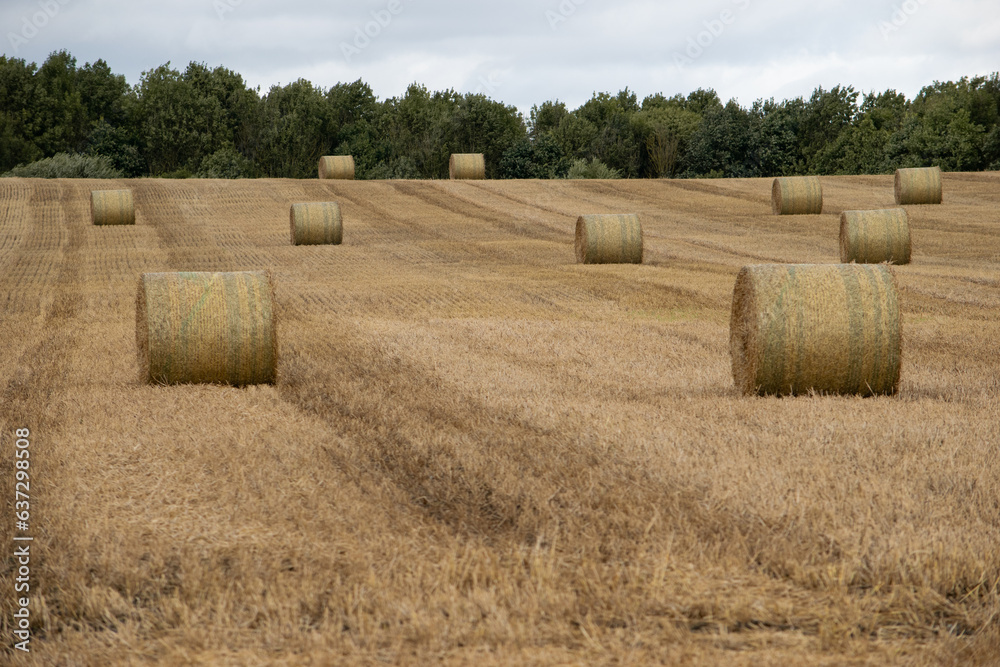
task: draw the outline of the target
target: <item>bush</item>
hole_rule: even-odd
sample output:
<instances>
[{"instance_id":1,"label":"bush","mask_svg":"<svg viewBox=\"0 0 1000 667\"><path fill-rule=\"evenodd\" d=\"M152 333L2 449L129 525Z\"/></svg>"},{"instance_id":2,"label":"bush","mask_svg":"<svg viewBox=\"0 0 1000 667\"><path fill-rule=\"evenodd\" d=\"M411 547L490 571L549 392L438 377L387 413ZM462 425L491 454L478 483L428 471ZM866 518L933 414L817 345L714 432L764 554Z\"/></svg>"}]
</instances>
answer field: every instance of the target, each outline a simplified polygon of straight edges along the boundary
<instances>
[{"instance_id":1,"label":"bush","mask_svg":"<svg viewBox=\"0 0 1000 667\"><path fill-rule=\"evenodd\" d=\"M403 179L415 179L419 177L416 166L412 159L406 156L401 156L391 161L391 163L379 162L366 171L362 171L359 177L366 180Z\"/></svg>"},{"instance_id":2,"label":"bush","mask_svg":"<svg viewBox=\"0 0 1000 667\"><path fill-rule=\"evenodd\" d=\"M187 179L194 178L195 174L190 171L187 167L182 167L173 171L163 173L159 175L160 178L171 179Z\"/></svg>"},{"instance_id":3,"label":"bush","mask_svg":"<svg viewBox=\"0 0 1000 667\"><path fill-rule=\"evenodd\" d=\"M111 162L106 156L92 156L77 154L59 153L51 157L43 159L29 164L16 167L2 176L8 177L49 178L122 178L123 174L112 166Z\"/></svg>"},{"instance_id":4,"label":"bush","mask_svg":"<svg viewBox=\"0 0 1000 667\"><path fill-rule=\"evenodd\" d=\"M595 158L592 158L589 163L586 159L580 159L574 160L569 170L567 178L574 179L618 179L622 177L618 170L612 169Z\"/></svg>"},{"instance_id":5,"label":"bush","mask_svg":"<svg viewBox=\"0 0 1000 667\"><path fill-rule=\"evenodd\" d=\"M203 159L196 176L200 178L227 179L253 178L253 166L249 160L233 148L229 147L224 147Z\"/></svg>"},{"instance_id":6,"label":"bush","mask_svg":"<svg viewBox=\"0 0 1000 667\"><path fill-rule=\"evenodd\" d=\"M498 178L529 179L541 179L564 178L569 170L570 164L558 143L547 134L532 142L528 139L522 139L510 147L503 155L499 163Z\"/></svg>"},{"instance_id":7,"label":"bush","mask_svg":"<svg viewBox=\"0 0 1000 667\"><path fill-rule=\"evenodd\" d=\"M113 168L122 173L123 177L130 178L144 176L148 171L136 145L129 137L127 131L121 127L113 127L105 121L101 120L89 137L86 154L93 156L102 156L108 159Z\"/></svg>"}]
</instances>

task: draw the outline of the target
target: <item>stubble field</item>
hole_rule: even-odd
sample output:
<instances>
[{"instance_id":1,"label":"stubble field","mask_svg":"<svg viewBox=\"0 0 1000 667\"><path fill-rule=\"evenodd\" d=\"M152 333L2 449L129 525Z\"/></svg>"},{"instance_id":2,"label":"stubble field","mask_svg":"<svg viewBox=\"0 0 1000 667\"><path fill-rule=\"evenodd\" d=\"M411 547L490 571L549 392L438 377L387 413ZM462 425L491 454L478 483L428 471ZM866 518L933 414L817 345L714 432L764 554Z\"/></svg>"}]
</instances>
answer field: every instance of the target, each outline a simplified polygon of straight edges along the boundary
<instances>
[{"instance_id":1,"label":"stubble field","mask_svg":"<svg viewBox=\"0 0 1000 667\"><path fill-rule=\"evenodd\" d=\"M944 174L944 205L908 208L914 243L913 265L896 268L903 314L903 380L897 397L745 398L733 386L728 347L732 284L746 263L836 263L840 210L893 207L892 176L824 178L825 214L777 217L770 213L770 181L107 181L0 179L0 543L0 660L23 664L630 664L997 664L1000 651L1000 174ZM280 362L275 386L150 386L139 384L135 337L136 286L142 272L271 270L278 307ZM32 653L12 652L14 604L14 429L31 430ZM646 241L644 265L588 266L575 264L572 230L580 213L639 213ZM293 202L339 200L344 214L344 245L295 247L289 242L288 209ZM133 188L138 217L135 227L92 227L88 193L114 187Z\"/></svg>"}]
</instances>

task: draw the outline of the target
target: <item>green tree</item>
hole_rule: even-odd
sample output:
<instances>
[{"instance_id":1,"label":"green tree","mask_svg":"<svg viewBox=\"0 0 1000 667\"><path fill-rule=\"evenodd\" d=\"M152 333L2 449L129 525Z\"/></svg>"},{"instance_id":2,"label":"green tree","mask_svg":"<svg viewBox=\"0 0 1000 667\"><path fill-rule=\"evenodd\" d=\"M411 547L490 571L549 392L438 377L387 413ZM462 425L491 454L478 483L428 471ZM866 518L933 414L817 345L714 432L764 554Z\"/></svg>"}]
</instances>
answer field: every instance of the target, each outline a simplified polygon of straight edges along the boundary
<instances>
[{"instance_id":1,"label":"green tree","mask_svg":"<svg viewBox=\"0 0 1000 667\"><path fill-rule=\"evenodd\" d=\"M807 173L820 173L824 165L818 158L826 146L835 142L843 131L851 126L858 112L856 102L858 94L851 86L844 88L839 85L827 92L821 87L816 89L808 102L804 105L802 117L798 127L799 147L805 163Z\"/></svg>"},{"instance_id":2,"label":"green tree","mask_svg":"<svg viewBox=\"0 0 1000 667\"><path fill-rule=\"evenodd\" d=\"M500 161L497 174L498 178L541 179L562 178L566 176L571 164L560 146L550 134L546 134L537 139L522 138L510 147L504 154Z\"/></svg>"},{"instance_id":3,"label":"green tree","mask_svg":"<svg viewBox=\"0 0 1000 667\"><path fill-rule=\"evenodd\" d=\"M255 125L254 111L258 106L257 92L248 90L239 75L221 67L211 70L201 64L191 62L183 74L171 68L169 63L144 73L137 88L137 100L131 105L130 120L142 142L139 150L153 174L192 172L198 170L204 158L226 147L236 147L250 154L259 147L259 124Z\"/></svg>"},{"instance_id":4,"label":"green tree","mask_svg":"<svg viewBox=\"0 0 1000 667\"><path fill-rule=\"evenodd\" d=\"M34 77L37 68L34 63L29 65L22 59L15 59L0 55L0 172L4 172L20 164L27 164L43 156L41 150L36 146L32 127L31 110L34 105L35 86Z\"/></svg>"},{"instance_id":5,"label":"green tree","mask_svg":"<svg viewBox=\"0 0 1000 667\"><path fill-rule=\"evenodd\" d=\"M384 156L385 150L381 145L379 126L382 115L381 107L370 87L359 79L351 83L338 83L327 91L326 98L330 107L333 136L333 153L340 155L353 155L355 162L356 174L358 178L366 178Z\"/></svg>"},{"instance_id":6,"label":"green tree","mask_svg":"<svg viewBox=\"0 0 1000 667\"><path fill-rule=\"evenodd\" d=\"M757 100L749 112L751 120L751 150L755 173L762 177L784 176L805 173L805 161L799 149L799 131L805 111L805 105L801 98L776 103L773 98L767 101Z\"/></svg>"},{"instance_id":7,"label":"green tree","mask_svg":"<svg viewBox=\"0 0 1000 667\"><path fill-rule=\"evenodd\" d=\"M871 93L864 96L858 115L853 123L842 131L834 141L828 144L817 153L814 162L815 172L829 174L875 174L891 172L894 168L888 157L888 147L893 133L901 127L907 108L905 97L892 89L880 94Z\"/></svg>"},{"instance_id":8,"label":"green tree","mask_svg":"<svg viewBox=\"0 0 1000 667\"><path fill-rule=\"evenodd\" d=\"M613 97L607 93L595 93L590 99L574 112L578 117L589 122L596 130L588 154L627 177L638 177L641 169L641 160L639 140L631 124L631 117L640 110L636 95L626 88Z\"/></svg>"},{"instance_id":9,"label":"green tree","mask_svg":"<svg viewBox=\"0 0 1000 667\"><path fill-rule=\"evenodd\" d=\"M598 130L593 123L579 116L575 113L568 113L560 119L558 126L549 133L566 155L572 158L583 158L590 155L592 145L598 134Z\"/></svg>"},{"instance_id":10,"label":"green tree","mask_svg":"<svg viewBox=\"0 0 1000 667\"><path fill-rule=\"evenodd\" d=\"M675 174L680 158L701 122L701 116L694 112L685 109L683 103L650 103L648 98L644 101L642 110L632 115L631 120L632 128L640 146L643 168L641 172L655 178L664 177L671 177Z\"/></svg>"},{"instance_id":11,"label":"green tree","mask_svg":"<svg viewBox=\"0 0 1000 667\"><path fill-rule=\"evenodd\" d=\"M535 105L531 108L528 126L529 132L532 139L537 139L542 136L553 132L558 128L561 122L569 113L565 104L557 100L556 102L546 101L541 106Z\"/></svg>"},{"instance_id":12,"label":"green tree","mask_svg":"<svg viewBox=\"0 0 1000 667\"><path fill-rule=\"evenodd\" d=\"M76 152L84 147L89 131L87 112L77 81L76 60L66 50L52 53L34 76L34 87L33 104L28 129L38 150L44 155L50 156L60 152Z\"/></svg>"},{"instance_id":13,"label":"green tree","mask_svg":"<svg viewBox=\"0 0 1000 667\"><path fill-rule=\"evenodd\" d=\"M334 136L331 106L328 102L323 91L315 87L308 80L300 79L283 87L273 86L259 107L259 132L254 153L255 162L263 177L303 178L316 177L319 157L332 153Z\"/></svg>"},{"instance_id":14,"label":"green tree","mask_svg":"<svg viewBox=\"0 0 1000 667\"><path fill-rule=\"evenodd\" d=\"M92 63L88 63L76 71L77 85L85 110L88 126L88 131L92 131L103 122L117 127L127 122L127 106L133 98L131 88L123 75L115 75L105 61L100 59Z\"/></svg>"},{"instance_id":15,"label":"green tree","mask_svg":"<svg viewBox=\"0 0 1000 667\"><path fill-rule=\"evenodd\" d=\"M516 107L510 106L491 100L480 94L470 94L459 98L452 112L448 129L448 145L451 153L483 153L485 162L487 179L496 177L501 159L506 151L519 141L527 138L527 132L522 118Z\"/></svg>"},{"instance_id":16,"label":"green tree","mask_svg":"<svg viewBox=\"0 0 1000 667\"><path fill-rule=\"evenodd\" d=\"M996 125L998 114L989 79L979 77L971 80L964 78L956 82L936 83L923 89L912 102L898 130L891 137L887 149L891 164L904 167L938 165L944 170L978 170L989 166L991 158L986 149L990 130Z\"/></svg>"},{"instance_id":17,"label":"green tree","mask_svg":"<svg viewBox=\"0 0 1000 667\"><path fill-rule=\"evenodd\" d=\"M753 144L751 119L749 113L734 100L730 100L724 107L709 107L703 116L701 124L691 138L689 148L685 157L684 177L750 177L758 175L752 153Z\"/></svg>"},{"instance_id":18,"label":"green tree","mask_svg":"<svg viewBox=\"0 0 1000 667\"><path fill-rule=\"evenodd\" d=\"M453 90L431 93L423 86L415 83L410 85L402 98L393 98L385 102L384 110L387 115L384 124L392 148L388 156L388 163L395 169L412 169L413 176L421 178L443 178L447 176L450 150L447 144L451 116L458 105L459 97Z\"/></svg>"}]
</instances>

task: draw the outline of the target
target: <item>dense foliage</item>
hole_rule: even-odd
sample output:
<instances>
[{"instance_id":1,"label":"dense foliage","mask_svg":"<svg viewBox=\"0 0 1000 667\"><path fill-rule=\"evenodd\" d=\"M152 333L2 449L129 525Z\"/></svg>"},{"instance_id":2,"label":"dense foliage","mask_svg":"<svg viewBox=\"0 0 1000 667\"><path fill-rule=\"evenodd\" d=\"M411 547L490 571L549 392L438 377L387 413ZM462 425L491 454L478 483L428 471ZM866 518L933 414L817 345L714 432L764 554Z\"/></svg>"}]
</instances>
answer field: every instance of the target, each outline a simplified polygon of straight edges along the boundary
<instances>
[{"instance_id":1,"label":"dense foliage","mask_svg":"<svg viewBox=\"0 0 1000 667\"><path fill-rule=\"evenodd\" d=\"M432 92L415 83L401 96L380 101L361 80L322 89L303 79L261 94L231 70L191 62L182 73L166 64L143 74L139 83L131 87L102 60L80 67L67 51L53 53L41 66L0 55L0 173L60 155L37 173L52 173L52 166L94 164L126 176L279 177L314 177L320 155L353 154L359 178L445 178L451 152L483 152L489 178L547 178L617 174L623 177L741 177L816 174L888 173L898 167L939 165L945 170L1000 170L1000 74L928 85L912 101L893 90L861 95L850 86L816 90L809 99L759 100L747 109L732 100L724 104L713 90L698 90L687 95L638 97L627 89L616 94L598 93L574 111L557 100L534 106L526 119L515 108L474 93Z\"/></svg>"}]
</instances>

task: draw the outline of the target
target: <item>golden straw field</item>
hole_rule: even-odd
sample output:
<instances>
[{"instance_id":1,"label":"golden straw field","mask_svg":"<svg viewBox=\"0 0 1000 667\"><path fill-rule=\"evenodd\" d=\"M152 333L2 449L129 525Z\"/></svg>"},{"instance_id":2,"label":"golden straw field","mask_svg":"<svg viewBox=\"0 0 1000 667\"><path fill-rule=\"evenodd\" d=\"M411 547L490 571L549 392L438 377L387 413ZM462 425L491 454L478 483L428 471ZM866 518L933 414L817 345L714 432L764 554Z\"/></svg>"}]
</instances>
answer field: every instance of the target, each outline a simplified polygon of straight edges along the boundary
<instances>
[{"instance_id":1,"label":"golden straw field","mask_svg":"<svg viewBox=\"0 0 1000 667\"><path fill-rule=\"evenodd\" d=\"M0 535L0 663L33 665L188 664L239 665L413 664L996 665L1000 651L1000 173L945 174L943 206L908 206L913 264L895 268L903 325L902 381L896 397L744 397L735 390L729 354L730 313L735 276L747 263L837 263L841 211L894 207L893 176L823 177L823 215L772 216L771 180L649 181L44 180L0 178ZM140 384L135 332L137 283L144 272L270 270L277 312L279 358L276 384L249 387ZM15 430L31 431L31 654L12 651ZM642 225L644 264L577 265L573 228L580 214L638 213ZM291 203L338 201L343 215L343 245L292 246L288 236ZM135 226L93 226L90 217L91 190L133 189Z\"/></svg>"}]
</instances>

